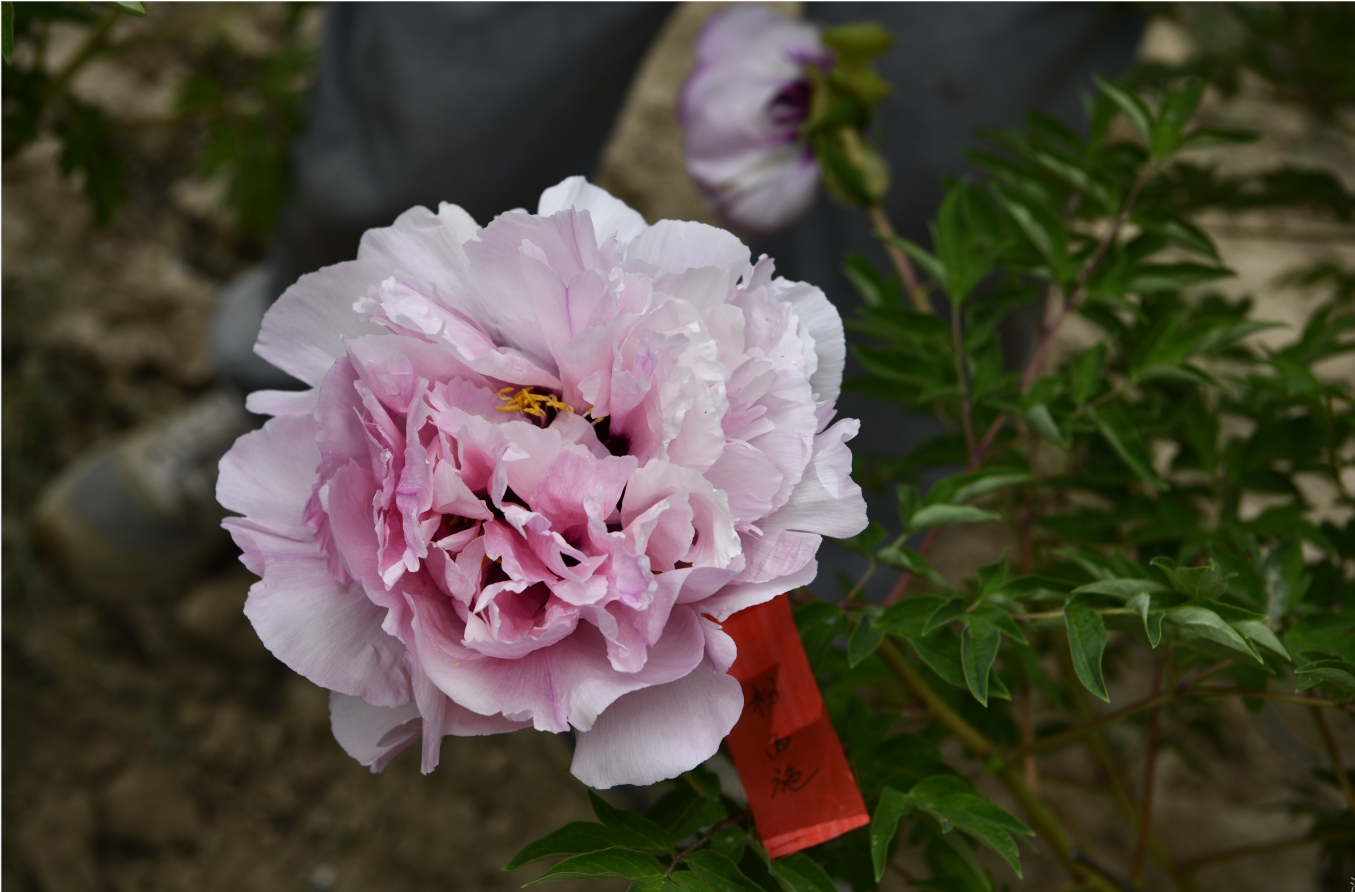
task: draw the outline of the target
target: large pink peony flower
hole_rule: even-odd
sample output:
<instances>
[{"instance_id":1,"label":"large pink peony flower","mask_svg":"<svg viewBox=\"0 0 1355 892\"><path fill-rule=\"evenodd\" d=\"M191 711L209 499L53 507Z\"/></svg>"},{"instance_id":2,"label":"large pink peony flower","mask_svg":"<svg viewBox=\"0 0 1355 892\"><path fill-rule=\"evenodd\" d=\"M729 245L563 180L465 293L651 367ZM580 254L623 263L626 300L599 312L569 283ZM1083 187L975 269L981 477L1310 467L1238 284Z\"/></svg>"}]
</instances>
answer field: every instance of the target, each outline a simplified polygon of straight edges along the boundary
<instances>
[{"instance_id":1,"label":"large pink peony flower","mask_svg":"<svg viewBox=\"0 0 1355 892\"><path fill-rule=\"evenodd\" d=\"M790 224L807 210L815 198L820 176L814 154L799 132L808 115L811 92L806 65L826 66L831 60L815 25L787 18L767 6L741 5L714 15L705 25L696 44L697 61L679 97L678 113L683 128L687 170L712 209L732 225L752 233L766 233Z\"/></svg>"},{"instance_id":2,"label":"large pink peony flower","mask_svg":"<svg viewBox=\"0 0 1355 892\"><path fill-rule=\"evenodd\" d=\"M268 649L301 674L330 690L333 732L348 754L377 770L420 738L425 772L437 765L441 736L490 734L525 727L578 734L572 772L592 787L651 783L689 769L713 754L742 711L741 686L726 673L736 652L719 621L813 579L821 536L852 536L867 522L861 492L848 476L855 419L830 424L845 357L840 317L818 288L775 278L769 258L751 264L748 249L727 232L697 223L666 221L648 227L637 213L580 177L546 190L535 215L512 210L482 229L459 207L415 208L363 237L357 258L303 277L282 296L264 320L256 351L313 387L306 392L255 392L250 409L277 417L237 442L221 463L218 500L240 516L224 521L257 575L245 611Z\"/></svg>"}]
</instances>

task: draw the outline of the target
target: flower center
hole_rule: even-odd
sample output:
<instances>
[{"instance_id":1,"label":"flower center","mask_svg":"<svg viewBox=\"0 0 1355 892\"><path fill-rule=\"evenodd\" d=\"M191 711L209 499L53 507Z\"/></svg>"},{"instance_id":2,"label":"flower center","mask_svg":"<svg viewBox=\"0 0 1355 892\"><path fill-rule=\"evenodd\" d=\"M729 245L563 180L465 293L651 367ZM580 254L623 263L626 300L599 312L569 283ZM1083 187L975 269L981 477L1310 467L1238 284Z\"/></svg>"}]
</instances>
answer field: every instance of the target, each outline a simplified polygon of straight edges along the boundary
<instances>
[{"instance_id":1,"label":"flower center","mask_svg":"<svg viewBox=\"0 0 1355 892\"><path fill-rule=\"evenodd\" d=\"M548 393L536 393L532 386L523 387L514 392L514 387L510 385L499 390L497 396L505 405L497 407L498 411L505 412L519 411L526 415L530 415L546 421L550 420L547 416L548 410L575 412L573 407Z\"/></svg>"}]
</instances>

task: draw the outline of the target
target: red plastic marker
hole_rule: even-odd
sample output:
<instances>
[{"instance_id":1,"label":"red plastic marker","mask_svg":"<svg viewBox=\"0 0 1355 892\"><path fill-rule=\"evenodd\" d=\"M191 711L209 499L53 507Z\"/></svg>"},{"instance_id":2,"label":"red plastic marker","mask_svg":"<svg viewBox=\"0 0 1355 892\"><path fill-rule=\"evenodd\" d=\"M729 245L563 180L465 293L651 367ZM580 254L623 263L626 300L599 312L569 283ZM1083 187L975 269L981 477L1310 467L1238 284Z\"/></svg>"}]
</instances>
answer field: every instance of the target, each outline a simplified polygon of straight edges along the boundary
<instances>
[{"instance_id":1,"label":"red plastic marker","mask_svg":"<svg viewBox=\"0 0 1355 892\"><path fill-rule=\"evenodd\" d=\"M835 731L826 712L793 619L786 595L739 612L722 623L737 645L739 654L729 673L743 685L745 700L743 713L726 740L745 789L762 843L772 857L781 857L828 840L868 823L870 818Z\"/></svg>"}]
</instances>

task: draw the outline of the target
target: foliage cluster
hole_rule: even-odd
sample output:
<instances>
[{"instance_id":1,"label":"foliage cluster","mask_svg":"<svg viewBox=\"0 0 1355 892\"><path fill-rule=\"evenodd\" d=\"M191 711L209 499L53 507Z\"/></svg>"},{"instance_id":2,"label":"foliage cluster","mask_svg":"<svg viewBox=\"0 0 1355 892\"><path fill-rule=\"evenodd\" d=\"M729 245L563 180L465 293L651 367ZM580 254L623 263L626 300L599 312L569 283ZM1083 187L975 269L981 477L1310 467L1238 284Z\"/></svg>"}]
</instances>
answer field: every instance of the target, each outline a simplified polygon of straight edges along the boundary
<instances>
[{"instance_id":1,"label":"foliage cluster","mask_svg":"<svg viewBox=\"0 0 1355 892\"><path fill-rule=\"evenodd\" d=\"M785 859L768 859L747 811L704 769L685 774L644 816L593 799L600 823L575 823L527 846L509 867L566 855L541 878L622 877L637 890L743 892L873 890L902 846L921 851L931 875L904 878L915 888L989 892L1002 884L975 855L987 846L1020 875L1020 840L1036 835L1080 889L1142 889L1150 858L1178 890L1199 889L1198 872L1225 856L1181 862L1152 827L1156 755L1177 727L1209 728L1207 704L1234 697L1255 713L1271 700L1307 706L1332 763L1325 778L1347 801L1344 809L1317 813L1307 842L1338 852L1355 842L1355 791L1329 728L1355 707L1355 497L1349 488L1355 438L1352 384L1331 374L1331 361L1355 351L1350 273L1330 263L1292 277L1325 292L1306 326L1287 341L1256 337L1275 325L1254 318L1250 299L1226 297L1210 285L1231 275L1197 218L1203 211L1295 206L1347 222L1355 199L1329 173L1292 167L1236 178L1200 161L1197 149L1241 144L1255 137L1195 124L1206 82L1160 69L1135 76L1139 89L1101 80L1082 133L1046 115L1031 114L1023 131L985 134L988 147L974 154L985 179L950 182L925 247L894 236L879 208L879 192L845 196L868 208L895 268L886 274L861 255L845 265L866 306L849 325L863 376L846 386L944 419L948 431L871 477L898 490L897 522L876 521L846 545L870 559L869 570L837 603L793 592L801 636L873 818L870 826ZM1075 743L1088 745L1127 824L1122 864L1096 863L1032 785L1042 756ZM959 583L939 575L927 558L941 530L1004 523L1012 544L1005 555ZM1124 763L1102 736L1103 728L1126 719L1145 724L1142 790L1130 790ZM997 333L1002 318L1021 308L1039 308L1047 321L1033 345L1013 356ZM1152 678L1145 697L1098 712L1093 701L1111 701L1115 666L1138 666ZM1072 356L1055 357L1055 335L1075 315L1098 332L1094 344ZM1301 39L1282 29L1293 13L1241 13L1254 26L1243 46L1270 46L1274 14L1285 46ZM1274 73L1273 81L1320 113L1322 89L1305 87L1323 71ZM978 792L972 778L987 774L998 780L1023 813L1020 819ZM883 604L862 597L865 578L884 571L898 574ZM832 102L869 111L828 73L820 72ZM913 482L923 467L953 470L922 493ZM956 740L971 760L958 767L940 755L944 741ZM1033 728L1031 703L1063 717ZM872 161L863 161L855 181L873 183Z\"/></svg>"},{"instance_id":2,"label":"foliage cluster","mask_svg":"<svg viewBox=\"0 0 1355 892\"><path fill-rule=\"evenodd\" d=\"M127 197L125 151L130 124L71 91L72 80L92 59L146 49L151 44L183 38L182 21L173 21L120 36L114 31L122 15L146 16L143 3L113 2L100 9L89 3L5 2L3 6L3 152L6 159L45 133L56 137L61 146L60 162L63 175L79 175L97 223L107 224ZM200 175L224 179L224 206L238 232L263 244L270 234L290 185L290 145L303 126L317 49L301 34L301 16L307 4L292 3L275 46L263 52L248 52L216 30L210 42L191 44L190 72L177 89L176 122L199 131L196 166ZM84 27L79 45L56 66L48 57L52 28L62 22ZM205 7L192 22L220 17L220 10Z\"/></svg>"}]
</instances>

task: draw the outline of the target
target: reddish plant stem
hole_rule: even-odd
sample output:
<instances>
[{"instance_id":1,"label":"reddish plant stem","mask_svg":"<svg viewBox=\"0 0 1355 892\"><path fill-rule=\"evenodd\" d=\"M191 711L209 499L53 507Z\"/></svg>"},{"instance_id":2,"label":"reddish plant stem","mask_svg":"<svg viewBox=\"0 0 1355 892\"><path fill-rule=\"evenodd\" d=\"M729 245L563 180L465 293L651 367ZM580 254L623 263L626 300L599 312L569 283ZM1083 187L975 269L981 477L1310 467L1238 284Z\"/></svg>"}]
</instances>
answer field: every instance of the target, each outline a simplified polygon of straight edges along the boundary
<instances>
[{"instance_id":1,"label":"reddish plant stem","mask_svg":"<svg viewBox=\"0 0 1355 892\"><path fill-rule=\"evenodd\" d=\"M1021 381L1021 392L1027 391L1038 373L1057 333L1069 313L1079 305L1085 297L1090 277L1111 246L1126 220L1148 176L1146 169L1136 180L1111 226L1098 244L1093 254L1079 272L1073 291L1064 302L1057 316L1046 328L1034 354L1028 364Z\"/></svg>"},{"instance_id":2,"label":"reddish plant stem","mask_svg":"<svg viewBox=\"0 0 1355 892\"><path fill-rule=\"evenodd\" d=\"M1328 725L1324 714L1320 708L1316 706L1310 707L1313 720L1318 730L1329 758L1338 783L1353 812L1355 812L1355 788L1353 788L1339 749Z\"/></svg>"},{"instance_id":3,"label":"reddish plant stem","mask_svg":"<svg viewBox=\"0 0 1355 892\"><path fill-rule=\"evenodd\" d=\"M877 236L883 245L914 306L919 312L932 313L932 308L911 264L906 255L892 240L899 238L881 204L875 204L868 207L868 214Z\"/></svg>"},{"instance_id":4,"label":"reddish plant stem","mask_svg":"<svg viewBox=\"0 0 1355 892\"><path fill-rule=\"evenodd\" d=\"M1137 887L1141 886L1144 875L1154 798L1158 747L1161 723L1162 710L1160 706L1152 710L1146 748L1146 758L1138 828L1130 873L1130 883ZM1168 660L1159 659L1155 668L1152 692L1156 696L1161 690L1163 673Z\"/></svg>"},{"instance_id":5,"label":"reddish plant stem","mask_svg":"<svg viewBox=\"0 0 1355 892\"><path fill-rule=\"evenodd\" d=\"M913 578L913 574L905 572L898 579L887 595L883 603L885 607L890 606L903 597ZM930 551L933 546L940 531L940 527L933 527L927 534L918 549L918 553L925 557Z\"/></svg>"}]
</instances>

